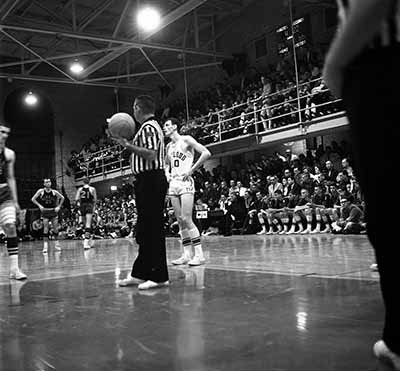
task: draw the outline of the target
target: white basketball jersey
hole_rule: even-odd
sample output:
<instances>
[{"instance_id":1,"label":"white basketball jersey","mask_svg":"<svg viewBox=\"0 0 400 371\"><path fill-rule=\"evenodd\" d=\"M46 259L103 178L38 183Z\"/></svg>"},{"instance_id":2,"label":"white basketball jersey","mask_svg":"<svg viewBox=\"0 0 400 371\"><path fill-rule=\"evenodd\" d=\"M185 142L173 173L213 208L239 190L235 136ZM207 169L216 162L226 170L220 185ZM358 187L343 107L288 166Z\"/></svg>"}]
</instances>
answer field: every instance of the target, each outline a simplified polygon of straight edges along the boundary
<instances>
[{"instance_id":1,"label":"white basketball jersey","mask_svg":"<svg viewBox=\"0 0 400 371\"><path fill-rule=\"evenodd\" d=\"M170 173L173 178L178 178L182 176L188 172L191 168L193 163L194 153L193 155L193 150L187 149L187 146L183 140L179 140L176 142L171 142L168 146L167 155L169 160L170 166Z\"/></svg>"}]
</instances>

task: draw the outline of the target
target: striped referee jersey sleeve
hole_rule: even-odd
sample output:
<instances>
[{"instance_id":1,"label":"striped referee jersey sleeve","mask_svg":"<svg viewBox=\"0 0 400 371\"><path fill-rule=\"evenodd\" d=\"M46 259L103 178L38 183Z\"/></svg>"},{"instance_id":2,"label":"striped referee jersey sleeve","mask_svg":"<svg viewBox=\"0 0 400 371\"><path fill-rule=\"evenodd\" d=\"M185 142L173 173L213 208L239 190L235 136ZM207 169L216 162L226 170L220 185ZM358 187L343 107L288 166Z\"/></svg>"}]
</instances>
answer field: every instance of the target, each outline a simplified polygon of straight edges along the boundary
<instances>
[{"instance_id":1,"label":"striped referee jersey sleeve","mask_svg":"<svg viewBox=\"0 0 400 371\"><path fill-rule=\"evenodd\" d=\"M160 144L160 139L158 131L150 124L143 127L141 135L141 142L145 148L152 150L157 150Z\"/></svg>"}]
</instances>

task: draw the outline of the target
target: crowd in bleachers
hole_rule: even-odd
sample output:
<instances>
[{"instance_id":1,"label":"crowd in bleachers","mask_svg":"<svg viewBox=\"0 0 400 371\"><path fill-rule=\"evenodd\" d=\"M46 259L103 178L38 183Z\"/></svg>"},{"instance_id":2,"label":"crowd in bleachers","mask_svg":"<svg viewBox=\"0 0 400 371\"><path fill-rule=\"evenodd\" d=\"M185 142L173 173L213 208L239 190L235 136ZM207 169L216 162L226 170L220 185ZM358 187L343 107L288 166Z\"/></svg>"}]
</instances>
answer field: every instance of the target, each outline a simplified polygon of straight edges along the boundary
<instances>
[{"instance_id":1,"label":"crowd in bleachers","mask_svg":"<svg viewBox=\"0 0 400 371\"><path fill-rule=\"evenodd\" d=\"M194 218L203 235L229 235L233 233L248 234L335 233L360 233L365 231L364 215L365 205L361 191L349 160L351 149L345 140L339 144L334 141L328 147L319 146L316 150L297 155L288 149L282 154L277 152L272 156L261 155L258 159L244 164L236 163L230 168L219 166L207 171L203 168L194 174L196 188ZM137 218L133 186L129 183L124 183L120 190L98 201L92 224L94 239L134 237ZM84 232L82 221L75 203L67 201L60 214L60 239L81 239ZM166 199L165 216L165 224L167 236L178 236L178 224L170 203ZM27 235L31 238L40 238L43 226L39 218L23 231L20 227L20 236Z\"/></svg>"},{"instance_id":2,"label":"crowd in bleachers","mask_svg":"<svg viewBox=\"0 0 400 371\"><path fill-rule=\"evenodd\" d=\"M245 134L265 131L295 123L309 120L318 116L335 112L341 108L340 103L336 102L320 106L320 105L334 100L324 84L320 81L322 61L321 55L310 53L299 59L299 101L297 97L295 70L291 58L283 58L277 66L271 67L261 75L257 74L257 78L242 83L239 87L231 85L227 80L208 90L192 94L189 99L190 104L189 109L191 116L189 120L185 120L185 109L183 100L178 102L169 109L165 111L164 116L172 115L177 117L184 123L183 130L201 140L205 144L234 137ZM300 104L301 118L297 112L298 105ZM221 122L221 134L218 123Z\"/></svg>"},{"instance_id":3,"label":"crowd in bleachers","mask_svg":"<svg viewBox=\"0 0 400 371\"><path fill-rule=\"evenodd\" d=\"M339 146L335 141L324 149L320 146L316 151L309 151L305 154L294 155L289 148L284 155L277 153L271 157L261 156L258 161L248 161L244 167L237 163L231 170L219 165L210 172L203 170L195 174L196 192L196 211L208 211L208 218L198 220L204 234L218 234L229 235L236 231L246 234L258 233L262 234L327 232L340 233L359 233L365 230L363 219L365 206L359 185L348 160L350 149L345 141Z\"/></svg>"},{"instance_id":4,"label":"crowd in bleachers","mask_svg":"<svg viewBox=\"0 0 400 371\"><path fill-rule=\"evenodd\" d=\"M161 120L171 116L176 117L183 123L182 132L194 136L200 143L207 144L235 137L246 134L265 131L295 123L307 121L317 116L330 114L341 109L341 103L335 101L320 79L322 62L322 53L304 52L298 56L299 96L298 100L293 62L290 56L282 57L281 61L274 67L269 66L262 74L258 72L251 77L243 78L240 84L235 84L227 78L206 90L193 92L189 95L189 120L185 114L185 102L182 98L157 112ZM72 151L68 165L77 178L114 170L128 165L128 160L121 157L121 149L110 140L103 129L102 133L91 139L79 151ZM302 109L299 115L298 106Z\"/></svg>"}]
</instances>

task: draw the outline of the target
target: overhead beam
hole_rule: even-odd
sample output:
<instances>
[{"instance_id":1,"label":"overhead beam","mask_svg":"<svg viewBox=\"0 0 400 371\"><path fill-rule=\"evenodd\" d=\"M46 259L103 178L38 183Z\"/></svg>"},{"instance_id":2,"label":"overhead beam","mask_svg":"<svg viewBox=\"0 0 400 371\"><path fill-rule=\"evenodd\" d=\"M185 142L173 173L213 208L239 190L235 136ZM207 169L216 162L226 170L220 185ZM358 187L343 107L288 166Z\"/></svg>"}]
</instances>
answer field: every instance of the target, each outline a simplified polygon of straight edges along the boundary
<instances>
[{"instance_id":1,"label":"overhead beam","mask_svg":"<svg viewBox=\"0 0 400 371\"><path fill-rule=\"evenodd\" d=\"M14 1L11 5L6 11L0 18L1 21L4 21L7 17L13 10L18 4L21 1L19 0L14 0Z\"/></svg>"},{"instance_id":2,"label":"overhead beam","mask_svg":"<svg viewBox=\"0 0 400 371\"><path fill-rule=\"evenodd\" d=\"M0 23L0 29L8 29L17 31L21 31L44 34L49 35L68 38L79 39L102 42L110 42L123 45L119 48L125 48L129 46L129 48L147 48L182 53L208 56L224 58L232 58L232 56L220 52L216 53L201 49L181 48L176 46L138 41L134 41L123 38L115 38L93 34L69 31L61 31L39 28L22 26Z\"/></svg>"},{"instance_id":3,"label":"overhead beam","mask_svg":"<svg viewBox=\"0 0 400 371\"><path fill-rule=\"evenodd\" d=\"M17 39L1 28L0 27L0 32L1 32L9 38L37 57L46 63L59 72L63 75L72 80L74 80L73 78L55 65L48 61L30 48L28 47L22 42Z\"/></svg>"},{"instance_id":4,"label":"overhead beam","mask_svg":"<svg viewBox=\"0 0 400 371\"><path fill-rule=\"evenodd\" d=\"M80 52L64 54L56 56L50 57L44 57L45 59L49 61L56 60L60 60L70 58L72 58L85 55L89 55L98 54L106 52L111 51L118 48L119 47L110 47L112 48L107 48L85 51L80 51ZM22 62L12 62L0 64L0 68L18 66L22 64L27 64L40 62L43 61L39 58L35 58L33 59L25 60Z\"/></svg>"},{"instance_id":5,"label":"overhead beam","mask_svg":"<svg viewBox=\"0 0 400 371\"><path fill-rule=\"evenodd\" d=\"M126 0L125 3L124 7L116 25L113 32L112 36L113 38L117 37L117 35L121 26L123 20L129 7L131 0ZM110 43L109 42L108 47L111 47L112 43Z\"/></svg>"},{"instance_id":6,"label":"overhead beam","mask_svg":"<svg viewBox=\"0 0 400 371\"><path fill-rule=\"evenodd\" d=\"M210 63L200 64L183 67L179 67L166 69L161 70L160 72L164 74L167 73L175 72L184 70L186 67L186 70L197 69L209 67L213 67L222 64L222 62L212 62ZM118 75L119 78L140 77L152 75L159 73L155 71L147 71L145 72L141 72L123 75ZM103 77L85 80L87 82L94 82L112 80L116 78L118 76L106 76L108 77Z\"/></svg>"},{"instance_id":7,"label":"overhead beam","mask_svg":"<svg viewBox=\"0 0 400 371\"><path fill-rule=\"evenodd\" d=\"M0 7L0 15L4 10L5 9L6 9L10 2L10 0L5 0L5 1Z\"/></svg>"},{"instance_id":8,"label":"overhead beam","mask_svg":"<svg viewBox=\"0 0 400 371\"><path fill-rule=\"evenodd\" d=\"M161 30L182 17L207 1L208 0L188 0L177 8L163 17L157 30L147 33L143 36L142 40L146 40L157 33ZM85 78L107 64L125 53L134 46L127 46L119 51L121 52L114 52L109 55L102 58L94 63L83 71L83 77ZM136 37L133 41L137 41Z\"/></svg>"},{"instance_id":9,"label":"overhead beam","mask_svg":"<svg viewBox=\"0 0 400 371\"><path fill-rule=\"evenodd\" d=\"M155 89L146 88L142 86L131 85L127 84L115 84L98 82L82 81L78 81L76 80L72 81L67 79L46 77L30 75L13 74L3 73L0 72L0 79L9 79L22 80L42 82L51 83L56 83L74 85L81 85L101 87L117 88L121 88L134 90L147 91L151 91Z\"/></svg>"},{"instance_id":10,"label":"overhead beam","mask_svg":"<svg viewBox=\"0 0 400 371\"><path fill-rule=\"evenodd\" d=\"M60 21L66 25L70 27L71 26L71 22L67 19L65 18L61 15L57 13L45 6L39 2L35 0L33 0L32 4L48 13L53 19L56 19Z\"/></svg>"},{"instance_id":11,"label":"overhead beam","mask_svg":"<svg viewBox=\"0 0 400 371\"><path fill-rule=\"evenodd\" d=\"M143 55L153 68L165 83L172 89L172 85L170 83L165 77L162 73L153 62L151 59L143 49L143 48L139 50L141 51Z\"/></svg>"},{"instance_id":12,"label":"overhead beam","mask_svg":"<svg viewBox=\"0 0 400 371\"><path fill-rule=\"evenodd\" d=\"M106 0L99 9L97 9L90 13L82 22L79 26L77 25L76 6L75 0L71 0L73 1L66 3L69 5L70 3L72 10L72 27L74 32L78 31L81 32L97 17L105 10L109 7L114 0ZM49 56L49 51L54 51L58 47L62 40L54 40L45 53L45 57ZM38 63L31 67L27 74L32 72L39 66L41 62ZM79 49L79 42L80 41L76 40L76 46L75 44L76 49Z\"/></svg>"},{"instance_id":13,"label":"overhead beam","mask_svg":"<svg viewBox=\"0 0 400 371\"><path fill-rule=\"evenodd\" d=\"M81 31L84 29L102 13L116 0L106 0L101 6L97 8L83 20L79 26L79 30Z\"/></svg>"},{"instance_id":14,"label":"overhead beam","mask_svg":"<svg viewBox=\"0 0 400 371\"><path fill-rule=\"evenodd\" d=\"M194 19L194 32L195 48L200 48L199 33L199 22L198 15L196 10L195 9L193 13Z\"/></svg>"}]
</instances>

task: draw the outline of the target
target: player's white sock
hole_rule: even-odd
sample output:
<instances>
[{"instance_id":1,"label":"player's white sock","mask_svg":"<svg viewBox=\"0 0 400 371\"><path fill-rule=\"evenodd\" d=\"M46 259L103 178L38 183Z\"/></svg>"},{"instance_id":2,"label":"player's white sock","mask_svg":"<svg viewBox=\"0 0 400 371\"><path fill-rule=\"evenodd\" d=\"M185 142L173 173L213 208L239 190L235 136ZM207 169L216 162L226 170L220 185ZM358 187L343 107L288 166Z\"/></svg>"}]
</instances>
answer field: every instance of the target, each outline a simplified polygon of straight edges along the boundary
<instances>
[{"instance_id":1,"label":"player's white sock","mask_svg":"<svg viewBox=\"0 0 400 371\"><path fill-rule=\"evenodd\" d=\"M18 262L18 250L19 252L18 243L18 238L16 237L7 237L6 242L7 240L7 247L9 258L10 267L10 271L15 271L19 269Z\"/></svg>"},{"instance_id":2,"label":"player's white sock","mask_svg":"<svg viewBox=\"0 0 400 371\"><path fill-rule=\"evenodd\" d=\"M18 260L18 255L11 255L9 256L10 262L10 271L15 271L19 269Z\"/></svg>"},{"instance_id":3,"label":"player's white sock","mask_svg":"<svg viewBox=\"0 0 400 371\"><path fill-rule=\"evenodd\" d=\"M194 255L200 258L200 259L204 259L204 257L201 242L200 234L197 228L198 227L196 227L189 230L189 234L194 250Z\"/></svg>"},{"instance_id":4,"label":"player's white sock","mask_svg":"<svg viewBox=\"0 0 400 371\"><path fill-rule=\"evenodd\" d=\"M183 256L188 259L191 259L192 255L192 248L191 241L188 229L184 229L180 231L181 236L181 240L183 251Z\"/></svg>"}]
</instances>

